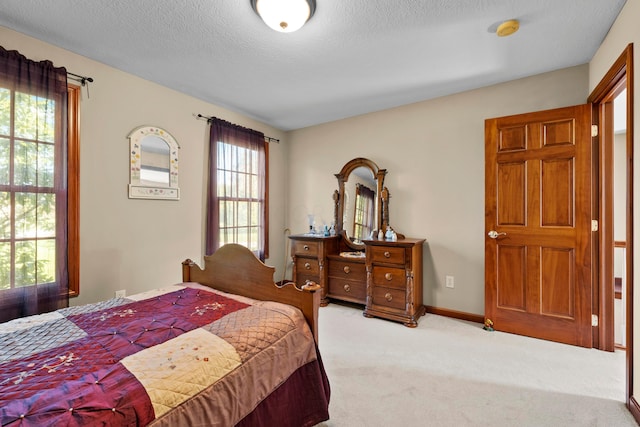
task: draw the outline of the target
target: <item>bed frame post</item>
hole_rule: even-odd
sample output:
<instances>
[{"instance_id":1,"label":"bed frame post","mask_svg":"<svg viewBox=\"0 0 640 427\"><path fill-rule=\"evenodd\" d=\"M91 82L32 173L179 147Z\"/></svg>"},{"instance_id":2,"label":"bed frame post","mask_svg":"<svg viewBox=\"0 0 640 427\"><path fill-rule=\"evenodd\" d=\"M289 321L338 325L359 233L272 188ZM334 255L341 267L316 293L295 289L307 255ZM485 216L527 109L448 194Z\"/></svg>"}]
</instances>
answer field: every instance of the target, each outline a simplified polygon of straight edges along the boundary
<instances>
[{"instance_id":1,"label":"bed frame post","mask_svg":"<svg viewBox=\"0 0 640 427\"><path fill-rule=\"evenodd\" d=\"M315 339L317 345L319 343L318 330L318 322L319 310L321 298L321 292L315 291L311 291L313 296L312 309L312 316L306 318L309 324Z\"/></svg>"},{"instance_id":2,"label":"bed frame post","mask_svg":"<svg viewBox=\"0 0 640 427\"><path fill-rule=\"evenodd\" d=\"M182 281L185 282L190 282L190 270L191 266L193 266L194 262L190 259L186 259L186 260L182 262Z\"/></svg>"}]
</instances>

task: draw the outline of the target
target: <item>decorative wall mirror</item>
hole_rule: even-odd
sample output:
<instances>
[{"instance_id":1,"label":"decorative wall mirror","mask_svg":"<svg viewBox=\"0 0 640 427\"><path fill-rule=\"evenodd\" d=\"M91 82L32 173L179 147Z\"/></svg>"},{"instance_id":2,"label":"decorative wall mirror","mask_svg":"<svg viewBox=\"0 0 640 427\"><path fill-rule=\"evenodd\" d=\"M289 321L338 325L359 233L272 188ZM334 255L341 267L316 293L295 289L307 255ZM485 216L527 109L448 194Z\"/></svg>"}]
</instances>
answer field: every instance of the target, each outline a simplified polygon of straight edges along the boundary
<instances>
[{"instance_id":1,"label":"decorative wall mirror","mask_svg":"<svg viewBox=\"0 0 640 427\"><path fill-rule=\"evenodd\" d=\"M172 135L162 128L151 126L142 126L133 130L128 136L130 143L130 171L129 198L158 199L179 200L178 173L178 152L180 147Z\"/></svg>"},{"instance_id":2,"label":"decorative wall mirror","mask_svg":"<svg viewBox=\"0 0 640 427\"><path fill-rule=\"evenodd\" d=\"M369 238L372 232L377 233L383 226L383 204L382 195L389 193L383 186L386 169L380 169L373 161L363 158L357 158L348 162L336 176L338 180L338 189L333 197L336 203L334 213L335 217L336 231L342 235L346 244L353 249L360 250L364 249L363 239Z\"/></svg>"}]
</instances>

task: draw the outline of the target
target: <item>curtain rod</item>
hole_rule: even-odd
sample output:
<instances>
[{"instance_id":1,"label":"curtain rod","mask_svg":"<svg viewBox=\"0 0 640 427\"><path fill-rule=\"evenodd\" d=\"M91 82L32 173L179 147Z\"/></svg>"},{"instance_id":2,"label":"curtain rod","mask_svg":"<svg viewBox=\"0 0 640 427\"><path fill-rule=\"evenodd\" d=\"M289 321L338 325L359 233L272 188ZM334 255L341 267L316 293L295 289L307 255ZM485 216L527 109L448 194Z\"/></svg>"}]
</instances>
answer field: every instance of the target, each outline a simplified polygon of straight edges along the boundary
<instances>
[{"instance_id":1,"label":"curtain rod","mask_svg":"<svg viewBox=\"0 0 640 427\"><path fill-rule=\"evenodd\" d=\"M77 81L81 83L82 87L86 85L86 81L90 83L94 81L94 79L90 77L83 76L73 73L67 71L67 75L70 76L71 80Z\"/></svg>"},{"instance_id":2,"label":"curtain rod","mask_svg":"<svg viewBox=\"0 0 640 427\"><path fill-rule=\"evenodd\" d=\"M198 114L194 116L198 119L206 119L208 123L214 119L218 119L217 117L213 116L205 116L201 114ZM270 137L265 135L264 137L265 141L269 142L273 142L280 143L280 139Z\"/></svg>"}]
</instances>

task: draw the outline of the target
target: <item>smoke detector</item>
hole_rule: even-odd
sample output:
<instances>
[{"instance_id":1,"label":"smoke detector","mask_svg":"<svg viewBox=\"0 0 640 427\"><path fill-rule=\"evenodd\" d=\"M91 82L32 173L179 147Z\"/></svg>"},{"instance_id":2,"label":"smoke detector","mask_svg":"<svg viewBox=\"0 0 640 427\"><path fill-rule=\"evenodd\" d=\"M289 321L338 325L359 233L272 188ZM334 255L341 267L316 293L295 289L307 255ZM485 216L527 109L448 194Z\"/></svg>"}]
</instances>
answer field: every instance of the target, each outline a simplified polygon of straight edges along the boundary
<instances>
[{"instance_id":1,"label":"smoke detector","mask_svg":"<svg viewBox=\"0 0 640 427\"><path fill-rule=\"evenodd\" d=\"M520 25L518 20L512 19L514 20L509 20L505 21L498 26L496 32L497 36L501 37L505 37L513 34L518 31Z\"/></svg>"}]
</instances>

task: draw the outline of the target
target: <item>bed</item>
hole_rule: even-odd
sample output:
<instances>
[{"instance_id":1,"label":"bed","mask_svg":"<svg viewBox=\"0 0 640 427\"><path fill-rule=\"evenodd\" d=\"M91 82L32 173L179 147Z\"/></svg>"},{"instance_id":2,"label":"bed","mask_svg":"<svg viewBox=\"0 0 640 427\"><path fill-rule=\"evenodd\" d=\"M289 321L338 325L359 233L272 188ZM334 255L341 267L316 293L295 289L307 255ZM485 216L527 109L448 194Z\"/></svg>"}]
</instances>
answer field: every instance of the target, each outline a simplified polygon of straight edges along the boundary
<instances>
[{"instance_id":1,"label":"bed","mask_svg":"<svg viewBox=\"0 0 640 427\"><path fill-rule=\"evenodd\" d=\"M124 298L118 298L90 305L69 308L0 324L0 419L3 426L83 425L224 426L312 426L328 419L330 389L317 346L317 320L320 295L315 285L277 287L273 280L274 269L263 264L247 249L238 245L226 245L205 259L204 270L188 259L183 264L183 283Z\"/></svg>"}]
</instances>

